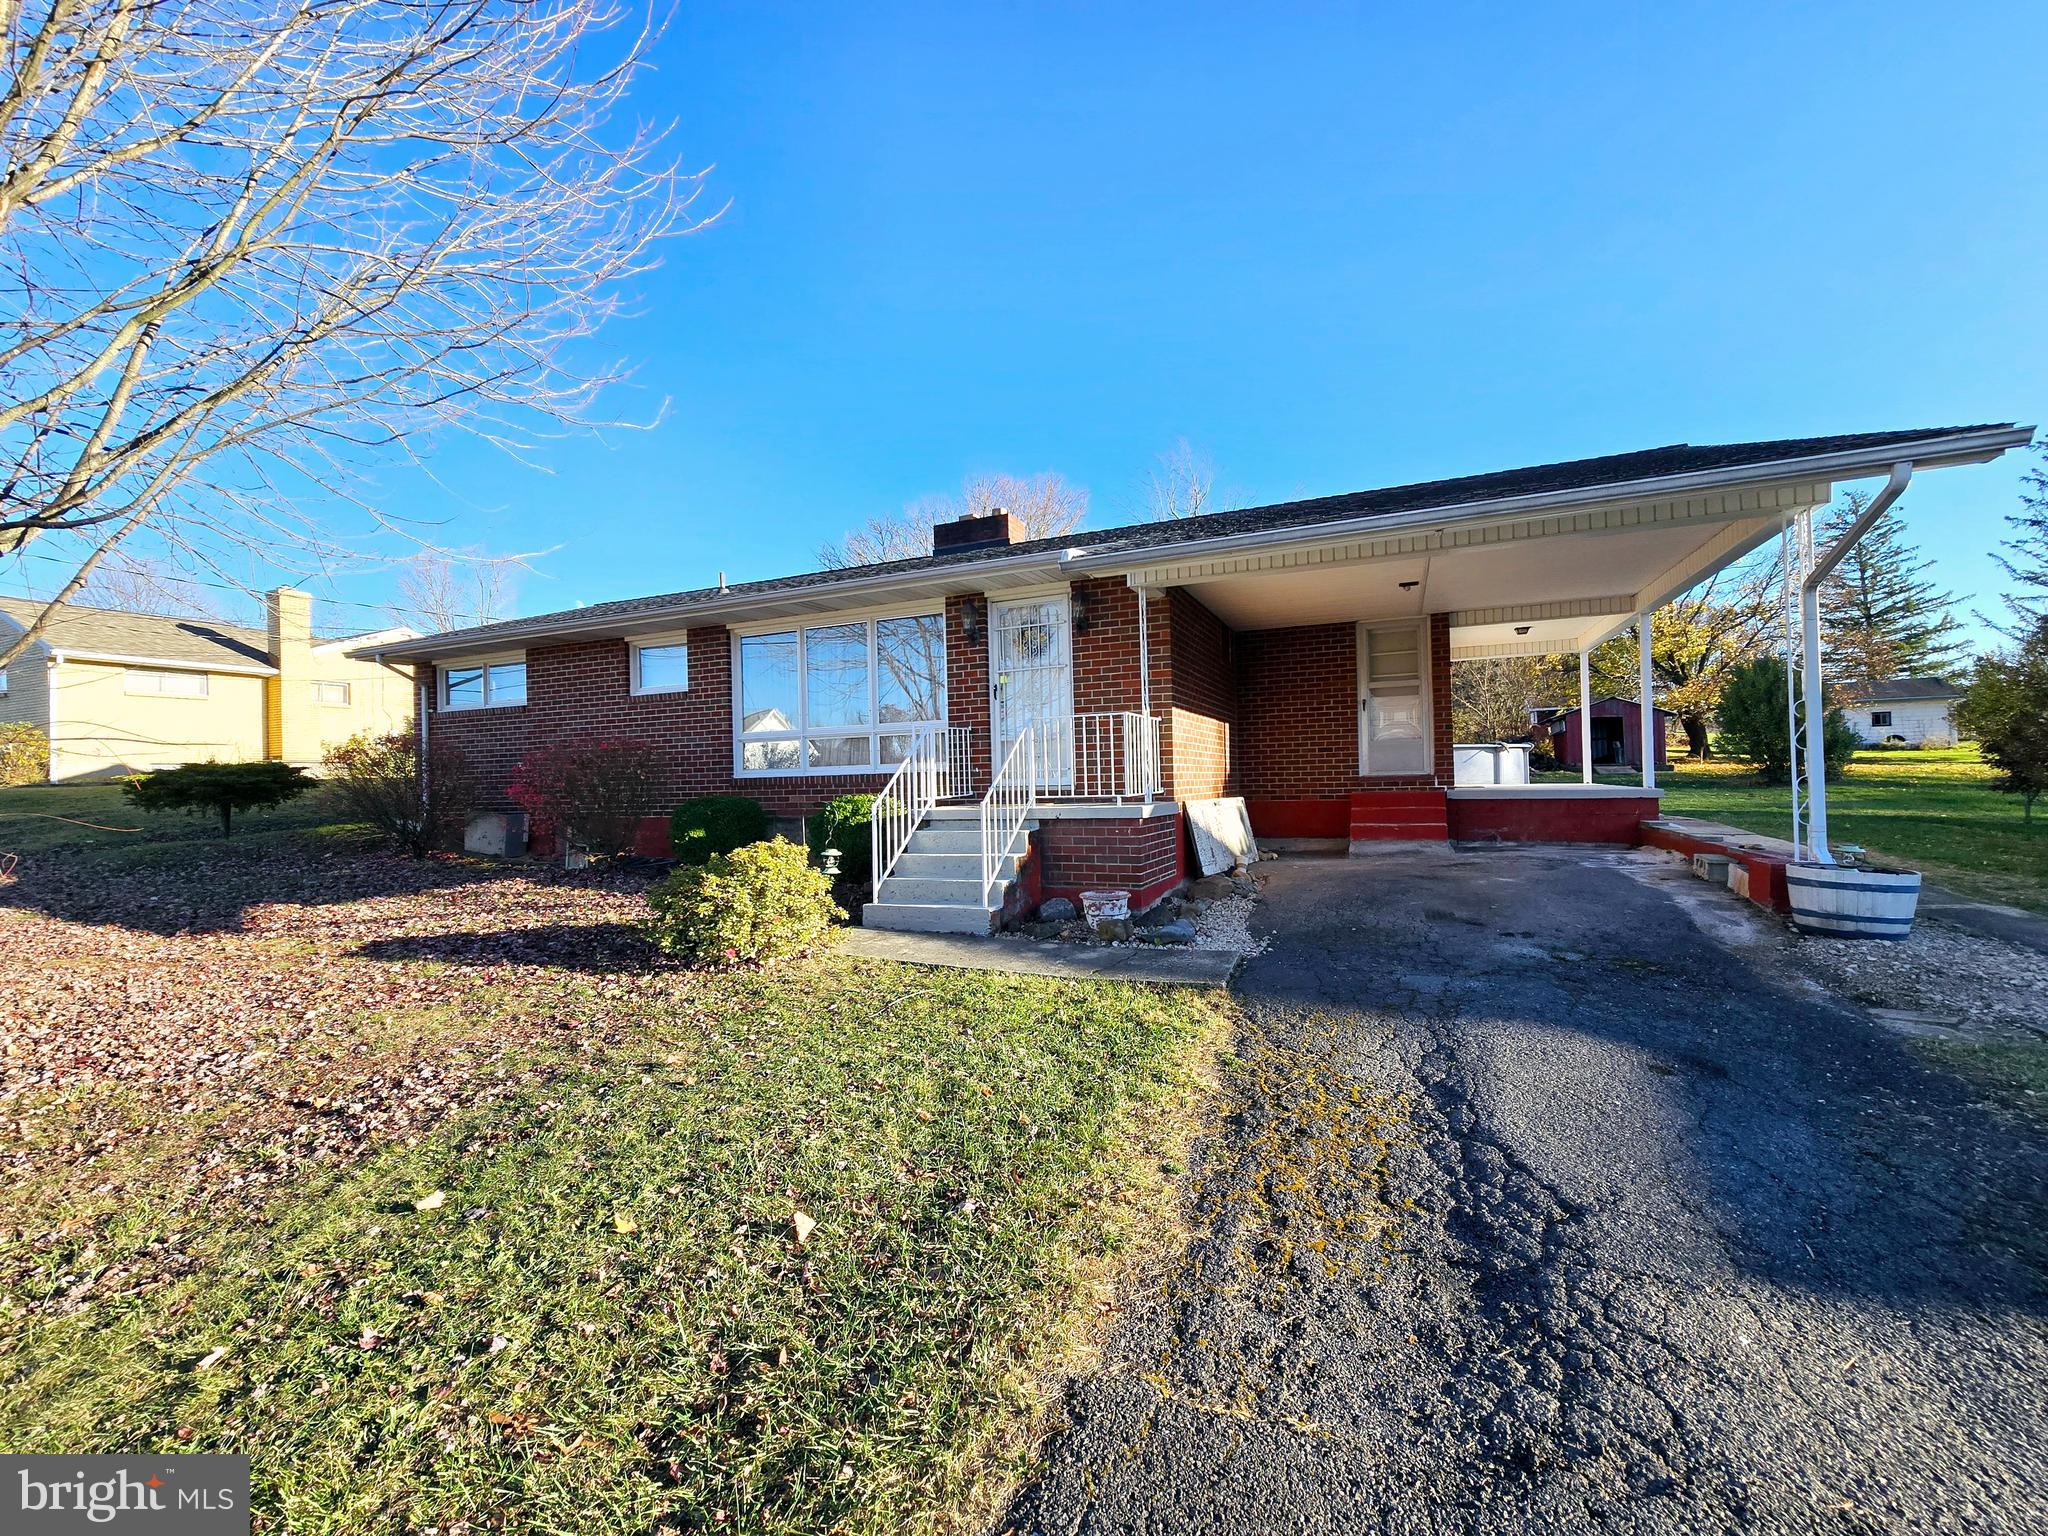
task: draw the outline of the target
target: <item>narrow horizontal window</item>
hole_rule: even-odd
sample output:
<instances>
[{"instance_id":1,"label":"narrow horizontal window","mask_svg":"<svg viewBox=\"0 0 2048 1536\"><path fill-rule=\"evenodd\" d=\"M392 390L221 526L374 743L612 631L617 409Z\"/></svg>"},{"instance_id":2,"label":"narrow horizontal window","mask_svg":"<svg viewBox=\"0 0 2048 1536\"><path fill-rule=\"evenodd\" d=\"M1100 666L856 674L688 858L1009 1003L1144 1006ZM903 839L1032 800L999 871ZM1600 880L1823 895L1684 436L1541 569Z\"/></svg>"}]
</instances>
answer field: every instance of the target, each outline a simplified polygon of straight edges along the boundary
<instances>
[{"instance_id":1,"label":"narrow horizontal window","mask_svg":"<svg viewBox=\"0 0 2048 1536\"><path fill-rule=\"evenodd\" d=\"M315 681L312 686L316 702L329 706L346 707L351 703L351 684L345 681Z\"/></svg>"},{"instance_id":2,"label":"narrow horizontal window","mask_svg":"<svg viewBox=\"0 0 2048 1536\"><path fill-rule=\"evenodd\" d=\"M209 696L209 677L206 673L128 669L124 682L125 693L133 695L192 698Z\"/></svg>"},{"instance_id":3,"label":"narrow horizontal window","mask_svg":"<svg viewBox=\"0 0 2048 1536\"><path fill-rule=\"evenodd\" d=\"M687 691L689 684L687 643L679 642L661 642L633 646L633 672L632 691L639 694Z\"/></svg>"}]
</instances>

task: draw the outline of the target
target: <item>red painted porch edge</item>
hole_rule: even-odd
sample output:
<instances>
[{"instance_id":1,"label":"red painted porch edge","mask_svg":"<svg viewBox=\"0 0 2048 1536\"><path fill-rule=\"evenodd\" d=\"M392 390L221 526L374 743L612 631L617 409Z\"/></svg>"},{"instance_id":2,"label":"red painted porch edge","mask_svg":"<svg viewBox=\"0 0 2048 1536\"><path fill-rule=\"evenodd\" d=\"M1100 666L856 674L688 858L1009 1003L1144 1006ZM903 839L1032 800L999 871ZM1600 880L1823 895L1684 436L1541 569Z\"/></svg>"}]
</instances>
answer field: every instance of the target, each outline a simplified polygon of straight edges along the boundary
<instances>
[{"instance_id":1,"label":"red painted porch edge","mask_svg":"<svg viewBox=\"0 0 2048 1536\"><path fill-rule=\"evenodd\" d=\"M1641 829L1641 840L1644 845L1684 854L1707 853L1726 857L1748 870L1749 898L1758 904L1782 912L1790 912L1790 904L1785 872L1788 860L1782 856L1760 851L1743 849L1669 827L1652 825L1646 822Z\"/></svg>"}]
</instances>

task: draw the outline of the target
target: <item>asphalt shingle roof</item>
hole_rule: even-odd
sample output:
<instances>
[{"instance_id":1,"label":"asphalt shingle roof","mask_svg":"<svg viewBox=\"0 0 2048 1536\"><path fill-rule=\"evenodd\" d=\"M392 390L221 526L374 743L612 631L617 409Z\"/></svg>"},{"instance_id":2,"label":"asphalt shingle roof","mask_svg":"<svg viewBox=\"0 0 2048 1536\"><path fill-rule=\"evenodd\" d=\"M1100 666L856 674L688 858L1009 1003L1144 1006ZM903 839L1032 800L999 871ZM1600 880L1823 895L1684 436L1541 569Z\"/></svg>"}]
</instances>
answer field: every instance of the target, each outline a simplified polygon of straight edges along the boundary
<instances>
[{"instance_id":1,"label":"asphalt shingle roof","mask_svg":"<svg viewBox=\"0 0 2048 1536\"><path fill-rule=\"evenodd\" d=\"M425 637L433 641L456 637L482 643L563 622L581 627L720 600L793 591L892 574L914 575L992 559L1077 550L1128 550L1355 519L1606 486L1848 452L2009 427L2009 422L1713 445L1676 444L1639 451L1220 512L1193 518L1072 532L1055 537L861 566L609 602Z\"/></svg>"},{"instance_id":2,"label":"asphalt shingle roof","mask_svg":"<svg viewBox=\"0 0 2048 1536\"><path fill-rule=\"evenodd\" d=\"M1961 697L1965 690L1945 679L1902 677L1877 681L1847 690L1849 696L1859 703L1912 701L1926 699L1944 699Z\"/></svg>"},{"instance_id":3,"label":"asphalt shingle roof","mask_svg":"<svg viewBox=\"0 0 2048 1536\"><path fill-rule=\"evenodd\" d=\"M68 604L60 607L39 638L54 649L130 656L191 665L242 668L271 667L266 631L201 619L154 616ZM41 613L45 605L33 599L0 598L0 611L25 627Z\"/></svg>"}]
</instances>

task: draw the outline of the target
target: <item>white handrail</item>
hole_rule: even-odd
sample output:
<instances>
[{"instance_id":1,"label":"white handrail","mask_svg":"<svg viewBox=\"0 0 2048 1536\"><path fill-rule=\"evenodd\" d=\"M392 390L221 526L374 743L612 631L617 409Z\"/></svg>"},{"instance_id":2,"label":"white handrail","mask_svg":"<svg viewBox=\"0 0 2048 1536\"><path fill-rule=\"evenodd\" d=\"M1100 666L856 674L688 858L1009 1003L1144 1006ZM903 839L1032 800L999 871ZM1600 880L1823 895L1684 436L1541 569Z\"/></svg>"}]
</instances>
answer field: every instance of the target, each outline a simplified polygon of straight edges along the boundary
<instances>
[{"instance_id":1,"label":"white handrail","mask_svg":"<svg viewBox=\"0 0 2048 1536\"><path fill-rule=\"evenodd\" d=\"M1161 721L1135 711L1083 713L1036 723L1026 734L1037 735L1038 786L1061 798L1130 800L1151 798L1161 790Z\"/></svg>"},{"instance_id":2,"label":"white handrail","mask_svg":"<svg viewBox=\"0 0 2048 1536\"><path fill-rule=\"evenodd\" d=\"M1025 730L1018 735L992 777L990 788L980 802L982 890L985 900L996 893L998 868L1007 857L1036 800L1037 778L1037 731Z\"/></svg>"},{"instance_id":3,"label":"white handrail","mask_svg":"<svg viewBox=\"0 0 2048 1536\"><path fill-rule=\"evenodd\" d=\"M918 827L941 795L942 781L949 776L950 752L940 741L951 733L942 727L912 734L909 752L871 804L872 879L877 893Z\"/></svg>"}]
</instances>

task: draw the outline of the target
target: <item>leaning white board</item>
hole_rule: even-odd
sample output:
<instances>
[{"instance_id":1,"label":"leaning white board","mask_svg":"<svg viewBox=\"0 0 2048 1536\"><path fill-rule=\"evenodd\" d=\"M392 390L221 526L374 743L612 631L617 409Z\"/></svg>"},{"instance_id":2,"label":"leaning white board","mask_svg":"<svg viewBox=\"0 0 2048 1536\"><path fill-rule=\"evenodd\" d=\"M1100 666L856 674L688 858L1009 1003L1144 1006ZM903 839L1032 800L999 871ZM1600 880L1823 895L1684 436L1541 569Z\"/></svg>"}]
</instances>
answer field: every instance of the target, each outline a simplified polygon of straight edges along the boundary
<instances>
[{"instance_id":1,"label":"leaning white board","mask_svg":"<svg viewBox=\"0 0 2048 1536\"><path fill-rule=\"evenodd\" d=\"M1198 870L1201 876L1222 873L1257 860L1257 849L1244 800L1240 796L1219 799L1188 801L1184 805L1193 842Z\"/></svg>"}]
</instances>

